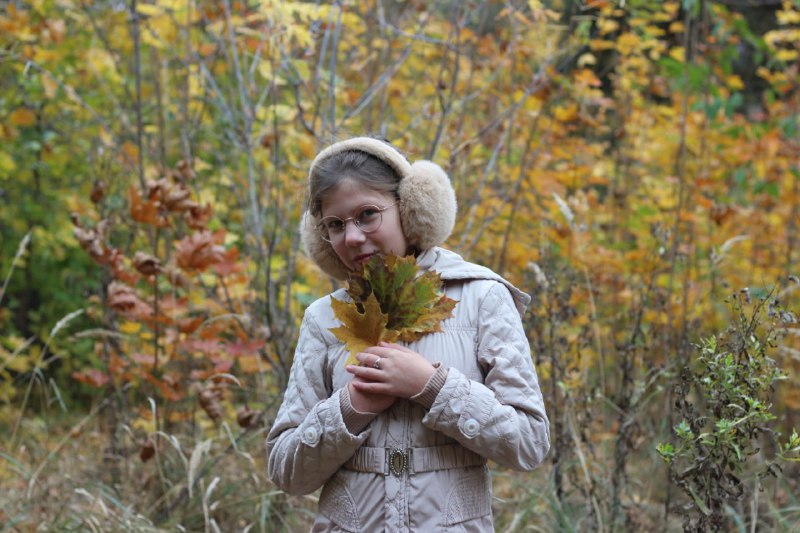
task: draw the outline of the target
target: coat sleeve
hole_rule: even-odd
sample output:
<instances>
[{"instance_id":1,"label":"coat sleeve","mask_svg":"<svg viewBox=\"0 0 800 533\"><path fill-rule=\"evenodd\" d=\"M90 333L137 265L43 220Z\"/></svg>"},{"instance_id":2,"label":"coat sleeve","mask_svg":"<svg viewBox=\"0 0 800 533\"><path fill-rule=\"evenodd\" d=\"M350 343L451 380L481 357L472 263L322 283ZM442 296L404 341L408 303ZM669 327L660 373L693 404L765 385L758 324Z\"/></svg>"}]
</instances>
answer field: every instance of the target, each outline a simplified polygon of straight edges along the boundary
<instances>
[{"instance_id":1,"label":"coat sleeve","mask_svg":"<svg viewBox=\"0 0 800 533\"><path fill-rule=\"evenodd\" d=\"M330 393L324 375L328 348L323 338L320 330L309 309L305 313L284 399L267 439L269 477L281 489L291 494L308 494L320 487L346 462L369 435L369 429L356 436L349 432L343 420L340 395L347 394L346 388Z\"/></svg>"},{"instance_id":2,"label":"coat sleeve","mask_svg":"<svg viewBox=\"0 0 800 533\"><path fill-rule=\"evenodd\" d=\"M481 303L478 318L477 358L480 364L486 371L484 383L472 380L456 368L449 368L446 381L422 423L455 439L466 447L502 465L515 470L531 470L541 463L549 450L550 443L549 426L537 377L530 355L530 347L519 316L508 289L500 283L494 283Z\"/></svg>"}]
</instances>

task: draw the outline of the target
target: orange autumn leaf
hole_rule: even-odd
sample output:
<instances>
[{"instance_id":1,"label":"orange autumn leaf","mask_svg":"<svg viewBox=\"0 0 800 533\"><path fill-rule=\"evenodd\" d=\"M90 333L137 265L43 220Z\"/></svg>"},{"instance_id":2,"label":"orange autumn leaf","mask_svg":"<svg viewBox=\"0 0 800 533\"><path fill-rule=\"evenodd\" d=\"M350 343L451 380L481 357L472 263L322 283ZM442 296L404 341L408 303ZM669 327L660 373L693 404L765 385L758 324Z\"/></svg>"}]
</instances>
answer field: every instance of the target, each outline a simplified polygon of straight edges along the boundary
<instances>
[{"instance_id":1,"label":"orange autumn leaf","mask_svg":"<svg viewBox=\"0 0 800 533\"><path fill-rule=\"evenodd\" d=\"M262 339L256 339L251 341L239 341L226 345L225 351L230 355L236 357L251 355L257 355L267 342Z\"/></svg>"},{"instance_id":2,"label":"orange autumn leaf","mask_svg":"<svg viewBox=\"0 0 800 533\"><path fill-rule=\"evenodd\" d=\"M37 121L37 117L35 113L29 109L25 108L18 108L10 114L9 120L12 125L18 126L29 127L35 125Z\"/></svg>"},{"instance_id":3,"label":"orange autumn leaf","mask_svg":"<svg viewBox=\"0 0 800 533\"><path fill-rule=\"evenodd\" d=\"M152 310L150 306L141 299L133 288L117 281L112 281L108 287L108 302L110 307L116 312L125 316L135 318L147 318L152 314Z\"/></svg>"},{"instance_id":4,"label":"orange autumn leaf","mask_svg":"<svg viewBox=\"0 0 800 533\"><path fill-rule=\"evenodd\" d=\"M592 70L584 68L577 71L574 75L575 81L581 84L593 87L599 87L603 84L601 81Z\"/></svg>"},{"instance_id":5,"label":"orange autumn leaf","mask_svg":"<svg viewBox=\"0 0 800 533\"><path fill-rule=\"evenodd\" d=\"M150 199L144 200L135 186L131 186L129 190L130 210L131 217L134 221L159 227L165 227L169 225L168 221L159 214L159 207L157 202Z\"/></svg>"},{"instance_id":6,"label":"orange autumn leaf","mask_svg":"<svg viewBox=\"0 0 800 533\"><path fill-rule=\"evenodd\" d=\"M178 328L181 333L190 334L197 330L203 323L207 318L203 316L195 316L193 317L189 317L183 318L178 321Z\"/></svg>"},{"instance_id":7,"label":"orange autumn leaf","mask_svg":"<svg viewBox=\"0 0 800 533\"><path fill-rule=\"evenodd\" d=\"M139 150L137 145L131 141L127 141L123 143L121 148L123 156L123 160L126 164L131 165L136 165L138 161L139 154Z\"/></svg>"},{"instance_id":8,"label":"orange autumn leaf","mask_svg":"<svg viewBox=\"0 0 800 533\"><path fill-rule=\"evenodd\" d=\"M158 258L140 251L137 251L133 258L133 265L140 273L146 276L151 276L161 272L160 260Z\"/></svg>"},{"instance_id":9,"label":"orange autumn leaf","mask_svg":"<svg viewBox=\"0 0 800 533\"><path fill-rule=\"evenodd\" d=\"M252 426L257 419L257 413L250 408L249 406L245 405L237 411L237 422L240 427L244 428L248 428Z\"/></svg>"},{"instance_id":10,"label":"orange autumn leaf","mask_svg":"<svg viewBox=\"0 0 800 533\"><path fill-rule=\"evenodd\" d=\"M110 380L109 375L97 369L86 369L77 372L73 372L71 376L76 380L82 383L98 388L107 384Z\"/></svg>"},{"instance_id":11,"label":"orange autumn leaf","mask_svg":"<svg viewBox=\"0 0 800 533\"><path fill-rule=\"evenodd\" d=\"M254 374L269 368L269 366L266 362L260 361L258 355L246 355L238 358L238 365L242 372L246 374Z\"/></svg>"},{"instance_id":12,"label":"orange autumn leaf","mask_svg":"<svg viewBox=\"0 0 800 533\"><path fill-rule=\"evenodd\" d=\"M215 235L208 231L200 231L188 236L181 240L175 245L176 259L178 266L184 270L189 270L202 271L223 261L225 257L225 248L217 243L218 239Z\"/></svg>"},{"instance_id":13,"label":"orange autumn leaf","mask_svg":"<svg viewBox=\"0 0 800 533\"><path fill-rule=\"evenodd\" d=\"M198 395L198 401L201 407L214 422L218 421L222 418L223 410L221 403L222 396L224 391L222 387L215 383L211 383L204 386L200 391Z\"/></svg>"},{"instance_id":14,"label":"orange autumn leaf","mask_svg":"<svg viewBox=\"0 0 800 533\"><path fill-rule=\"evenodd\" d=\"M243 265L239 259L239 251L235 248L231 248L225 252L219 262L213 265L213 270L220 276L224 277L242 271L244 265Z\"/></svg>"},{"instance_id":15,"label":"orange autumn leaf","mask_svg":"<svg viewBox=\"0 0 800 533\"><path fill-rule=\"evenodd\" d=\"M190 228L196 230L206 229L211 219L213 212L211 204L206 204L205 206L195 205L190 206L188 210L184 212L184 219Z\"/></svg>"}]
</instances>

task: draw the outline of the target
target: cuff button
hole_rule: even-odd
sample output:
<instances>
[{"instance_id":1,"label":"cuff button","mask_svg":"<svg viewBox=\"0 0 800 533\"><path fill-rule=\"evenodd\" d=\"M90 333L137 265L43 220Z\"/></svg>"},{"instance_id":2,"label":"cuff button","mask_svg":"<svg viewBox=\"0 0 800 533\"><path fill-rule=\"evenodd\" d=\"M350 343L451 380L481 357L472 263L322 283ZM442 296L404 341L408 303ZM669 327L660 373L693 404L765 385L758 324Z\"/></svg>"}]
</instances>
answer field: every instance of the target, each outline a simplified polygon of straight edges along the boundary
<instances>
[{"instance_id":1,"label":"cuff button","mask_svg":"<svg viewBox=\"0 0 800 533\"><path fill-rule=\"evenodd\" d=\"M465 422L464 427L464 431L467 436L474 437L479 433L480 429L480 425L476 419L470 419Z\"/></svg>"},{"instance_id":2,"label":"cuff button","mask_svg":"<svg viewBox=\"0 0 800 533\"><path fill-rule=\"evenodd\" d=\"M306 444L310 446L314 446L318 443L319 439L319 435L317 430L313 427L309 427L304 430L303 435L303 439Z\"/></svg>"}]
</instances>

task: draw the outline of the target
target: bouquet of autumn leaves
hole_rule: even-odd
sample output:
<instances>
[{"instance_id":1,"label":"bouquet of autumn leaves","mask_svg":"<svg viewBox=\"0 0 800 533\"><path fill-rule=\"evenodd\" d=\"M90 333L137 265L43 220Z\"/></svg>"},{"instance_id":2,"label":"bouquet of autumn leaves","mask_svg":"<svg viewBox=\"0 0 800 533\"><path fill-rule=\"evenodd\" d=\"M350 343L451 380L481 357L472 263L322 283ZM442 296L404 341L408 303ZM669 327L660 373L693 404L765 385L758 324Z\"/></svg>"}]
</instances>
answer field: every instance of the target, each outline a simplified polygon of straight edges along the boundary
<instances>
[{"instance_id":1,"label":"bouquet of autumn leaves","mask_svg":"<svg viewBox=\"0 0 800 533\"><path fill-rule=\"evenodd\" d=\"M427 271L420 275L414 256L400 257L390 254L386 256L374 255L364 266L363 270L350 275L347 291L352 301L331 299L334 314L344 325L329 329L338 339L344 342L349 354L345 364L359 364L354 356L367 348L383 342L413 342L428 333L441 331L440 323L451 316L457 301L445 296L442 291L442 281L440 275L433 271Z\"/></svg>"}]
</instances>

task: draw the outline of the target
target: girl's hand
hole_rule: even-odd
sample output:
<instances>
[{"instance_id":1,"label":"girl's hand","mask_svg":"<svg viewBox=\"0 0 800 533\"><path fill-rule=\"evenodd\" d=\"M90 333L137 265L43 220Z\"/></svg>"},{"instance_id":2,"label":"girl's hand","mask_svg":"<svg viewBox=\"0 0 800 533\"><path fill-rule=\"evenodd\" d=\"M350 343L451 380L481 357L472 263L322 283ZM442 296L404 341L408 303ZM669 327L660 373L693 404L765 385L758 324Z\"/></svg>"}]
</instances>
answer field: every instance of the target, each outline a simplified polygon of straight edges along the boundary
<instances>
[{"instance_id":1,"label":"girl's hand","mask_svg":"<svg viewBox=\"0 0 800 533\"><path fill-rule=\"evenodd\" d=\"M351 386L361 393L388 395L403 398L409 398L421 392L435 371L434 366L418 353L397 344L381 342L378 346L371 347L356 356L363 366L348 365L345 369L356 377ZM374 367L377 360L379 368Z\"/></svg>"},{"instance_id":2,"label":"girl's hand","mask_svg":"<svg viewBox=\"0 0 800 533\"><path fill-rule=\"evenodd\" d=\"M364 392L358 389L355 384L364 382L360 378L356 377L348 386L348 390L351 406L357 411L364 413L380 413L393 405L397 399L396 397L387 395Z\"/></svg>"}]
</instances>

